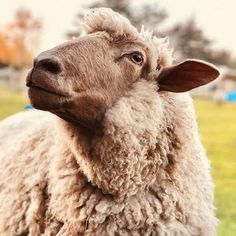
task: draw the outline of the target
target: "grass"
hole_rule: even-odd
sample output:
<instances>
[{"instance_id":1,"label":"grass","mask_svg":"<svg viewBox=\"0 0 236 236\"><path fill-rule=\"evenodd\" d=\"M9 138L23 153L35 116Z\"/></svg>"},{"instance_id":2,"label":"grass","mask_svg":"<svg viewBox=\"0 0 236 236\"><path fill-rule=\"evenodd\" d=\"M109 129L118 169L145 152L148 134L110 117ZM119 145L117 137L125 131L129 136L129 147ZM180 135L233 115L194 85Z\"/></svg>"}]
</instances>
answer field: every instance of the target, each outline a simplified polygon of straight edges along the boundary
<instances>
[{"instance_id":1,"label":"grass","mask_svg":"<svg viewBox=\"0 0 236 236\"><path fill-rule=\"evenodd\" d=\"M214 180L216 184L216 195L217 215L220 219L220 223L218 229L218 236L236 236L236 105L232 104L224 104L220 106L217 105L204 100L195 100L195 103L202 142L206 148L212 164L212 169ZM27 103L27 99L23 98L20 94L4 90L5 89L0 88L0 120L18 111L22 111Z\"/></svg>"},{"instance_id":2,"label":"grass","mask_svg":"<svg viewBox=\"0 0 236 236\"><path fill-rule=\"evenodd\" d=\"M25 98L18 92L9 91L1 87L0 88L0 120L19 111L23 111L24 110L24 106L28 103L26 98Z\"/></svg>"},{"instance_id":3,"label":"grass","mask_svg":"<svg viewBox=\"0 0 236 236\"><path fill-rule=\"evenodd\" d=\"M216 187L216 195L217 215L220 219L220 223L218 229L218 236L236 236L236 104L228 104L218 105L202 100L196 100L195 102L201 136L202 140L212 164L212 171Z\"/></svg>"}]
</instances>

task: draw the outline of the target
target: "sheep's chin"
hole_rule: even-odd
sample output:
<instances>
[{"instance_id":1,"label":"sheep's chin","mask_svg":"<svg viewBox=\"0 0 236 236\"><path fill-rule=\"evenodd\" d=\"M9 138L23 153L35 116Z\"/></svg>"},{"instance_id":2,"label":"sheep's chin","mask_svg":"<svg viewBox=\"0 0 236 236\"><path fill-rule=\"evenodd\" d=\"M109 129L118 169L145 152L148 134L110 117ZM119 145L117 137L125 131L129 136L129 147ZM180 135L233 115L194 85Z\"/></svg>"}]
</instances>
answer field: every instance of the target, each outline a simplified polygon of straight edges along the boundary
<instances>
[{"instance_id":1,"label":"sheep's chin","mask_svg":"<svg viewBox=\"0 0 236 236\"><path fill-rule=\"evenodd\" d=\"M46 91L40 88L34 87L30 87L28 90L28 95L31 103L34 108L42 110L49 111L62 107L66 104L69 99L70 98L63 95L57 93L51 92Z\"/></svg>"}]
</instances>

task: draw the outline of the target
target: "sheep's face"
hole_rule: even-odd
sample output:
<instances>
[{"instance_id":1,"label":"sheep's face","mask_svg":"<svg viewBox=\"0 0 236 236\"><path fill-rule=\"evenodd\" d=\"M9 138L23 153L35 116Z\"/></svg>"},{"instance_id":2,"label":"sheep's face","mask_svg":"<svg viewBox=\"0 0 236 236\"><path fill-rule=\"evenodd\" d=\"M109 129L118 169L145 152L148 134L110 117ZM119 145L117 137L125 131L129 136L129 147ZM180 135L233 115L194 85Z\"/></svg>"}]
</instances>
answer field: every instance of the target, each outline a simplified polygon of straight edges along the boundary
<instances>
[{"instance_id":1,"label":"sheep's face","mask_svg":"<svg viewBox=\"0 0 236 236\"><path fill-rule=\"evenodd\" d=\"M28 75L27 80L27 85L29 87L29 95L32 105L36 108L49 111L68 121L90 130L100 124L106 110L110 107L123 95L132 88L133 83L141 79L157 80L157 89L174 92L184 92L196 87L203 85L215 79L218 75L218 71L210 65L203 62L191 60L170 67L170 62L171 54L165 44L147 32L143 32L139 33L125 18L109 9L97 9L90 12L85 19L87 30L87 35L58 46L52 49L42 53L35 59L33 68ZM157 72L160 67L164 67L161 73Z\"/></svg>"},{"instance_id":2,"label":"sheep's face","mask_svg":"<svg viewBox=\"0 0 236 236\"><path fill-rule=\"evenodd\" d=\"M93 33L58 46L48 51L42 53L35 59L34 66L27 78L27 84L29 87L29 96L33 106L36 108L50 111L71 122L77 122L84 126L91 127L99 122L102 118L105 111L109 107L132 86L133 83L141 78L146 77L149 69L149 48L144 43L137 39L131 41L126 39L112 40L106 32L99 32Z\"/></svg>"}]
</instances>

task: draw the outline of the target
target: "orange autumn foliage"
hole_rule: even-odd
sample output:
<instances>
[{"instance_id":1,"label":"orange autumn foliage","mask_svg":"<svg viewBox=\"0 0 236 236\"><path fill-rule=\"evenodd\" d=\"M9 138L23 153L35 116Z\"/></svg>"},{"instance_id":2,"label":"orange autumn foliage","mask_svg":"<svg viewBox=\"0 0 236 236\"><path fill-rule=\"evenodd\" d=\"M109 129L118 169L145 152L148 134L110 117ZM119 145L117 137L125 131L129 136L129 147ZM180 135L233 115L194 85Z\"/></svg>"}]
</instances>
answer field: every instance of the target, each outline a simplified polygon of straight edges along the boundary
<instances>
[{"instance_id":1,"label":"orange autumn foliage","mask_svg":"<svg viewBox=\"0 0 236 236\"><path fill-rule=\"evenodd\" d=\"M41 28L41 24L39 20L33 18L31 14L28 10L24 9L20 9L16 11L14 19L11 23L7 24L4 30L0 31L0 62L14 66L20 68L29 66L31 64L33 53L37 49L39 41L39 32Z\"/></svg>"}]
</instances>

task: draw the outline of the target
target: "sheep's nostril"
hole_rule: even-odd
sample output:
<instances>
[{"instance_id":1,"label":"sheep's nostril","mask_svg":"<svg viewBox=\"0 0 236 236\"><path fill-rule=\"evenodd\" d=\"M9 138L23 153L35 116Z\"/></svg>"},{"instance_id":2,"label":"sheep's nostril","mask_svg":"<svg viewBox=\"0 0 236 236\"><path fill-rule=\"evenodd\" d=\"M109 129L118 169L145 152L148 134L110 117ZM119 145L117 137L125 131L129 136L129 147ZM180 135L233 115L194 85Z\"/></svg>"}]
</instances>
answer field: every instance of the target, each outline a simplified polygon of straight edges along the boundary
<instances>
[{"instance_id":1,"label":"sheep's nostril","mask_svg":"<svg viewBox=\"0 0 236 236\"><path fill-rule=\"evenodd\" d=\"M34 68L39 69L44 71L49 72L53 74L58 74L62 72L62 67L59 61L55 58L41 58L43 59L36 60L34 63Z\"/></svg>"}]
</instances>

